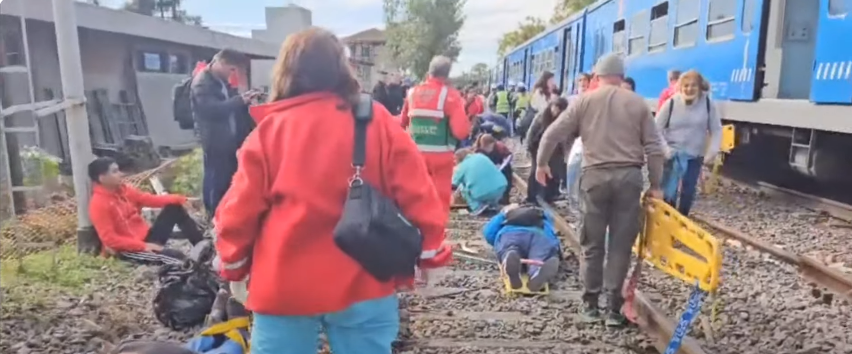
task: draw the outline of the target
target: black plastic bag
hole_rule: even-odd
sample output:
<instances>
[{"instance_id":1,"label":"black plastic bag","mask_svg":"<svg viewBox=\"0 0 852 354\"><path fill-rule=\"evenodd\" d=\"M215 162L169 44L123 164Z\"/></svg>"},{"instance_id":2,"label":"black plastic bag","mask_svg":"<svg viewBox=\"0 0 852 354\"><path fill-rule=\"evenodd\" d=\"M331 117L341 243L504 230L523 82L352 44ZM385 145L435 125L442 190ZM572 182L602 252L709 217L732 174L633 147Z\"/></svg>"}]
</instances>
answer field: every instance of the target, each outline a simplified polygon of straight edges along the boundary
<instances>
[{"instance_id":1,"label":"black plastic bag","mask_svg":"<svg viewBox=\"0 0 852 354\"><path fill-rule=\"evenodd\" d=\"M159 271L159 288L153 302L154 314L160 322L171 329L180 330L203 324L206 316L210 312L220 286L220 280L207 264L199 263L188 260L180 265L167 264L162 266Z\"/></svg>"}]
</instances>

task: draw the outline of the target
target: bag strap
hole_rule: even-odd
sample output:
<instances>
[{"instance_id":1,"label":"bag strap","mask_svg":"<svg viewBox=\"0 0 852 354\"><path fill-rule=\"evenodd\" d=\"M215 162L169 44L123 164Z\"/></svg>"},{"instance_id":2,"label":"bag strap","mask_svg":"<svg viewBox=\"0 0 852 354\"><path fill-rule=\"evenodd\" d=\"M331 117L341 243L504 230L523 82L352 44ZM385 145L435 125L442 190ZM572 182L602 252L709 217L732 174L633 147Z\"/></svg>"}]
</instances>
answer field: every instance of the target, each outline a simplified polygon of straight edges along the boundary
<instances>
[{"instance_id":1,"label":"bag strap","mask_svg":"<svg viewBox=\"0 0 852 354\"><path fill-rule=\"evenodd\" d=\"M670 123L673 107L673 103L674 105L673 99L669 99L669 110L667 120L665 125L665 129L669 129ZM706 98L706 108L708 116L709 117L711 112L711 102L708 94Z\"/></svg>"},{"instance_id":2,"label":"bag strap","mask_svg":"<svg viewBox=\"0 0 852 354\"><path fill-rule=\"evenodd\" d=\"M366 156L366 136L367 128L373 117L373 101L371 95L367 93L360 93L358 103L352 111L355 122L355 132L352 164L355 172L349 183L361 182L360 173L364 166Z\"/></svg>"},{"instance_id":3,"label":"bag strap","mask_svg":"<svg viewBox=\"0 0 852 354\"><path fill-rule=\"evenodd\" d=\"M672 97L673 98L669 98L669 109L667 118L666 123L664 129L668 129L670 125L671 118L674 104L674 98Z\"/></svg>"}]
</instances>

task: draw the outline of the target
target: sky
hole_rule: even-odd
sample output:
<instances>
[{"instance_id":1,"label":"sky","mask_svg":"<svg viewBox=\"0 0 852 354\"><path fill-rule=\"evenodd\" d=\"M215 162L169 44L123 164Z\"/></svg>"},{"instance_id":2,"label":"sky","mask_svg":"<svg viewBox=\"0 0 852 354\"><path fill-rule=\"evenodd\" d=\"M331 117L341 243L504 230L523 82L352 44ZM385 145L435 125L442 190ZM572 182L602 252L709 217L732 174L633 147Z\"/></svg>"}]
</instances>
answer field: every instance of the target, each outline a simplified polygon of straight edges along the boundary
<instances>
[{"instance_id":1,"label":"sky","mask_svg":"<svg viewBox=\"0 0 852 354\"><path fill-rule=\"evenodd\" d=\"M190 0L183 0L183 6L191 15L200 15L203 19L204 25L212 29L237 35L249 37L252 29L262 29L265 25L264 8L268 6L285 6L291 2L312 10L314 25L326 28L341 36L349 35L374 27L383 28L382 0ZM455 75L477 63L483 62L491 66L496 63L497 42L502 34L513 29L527 16L549 18L557 0L468 0L465 8L466 22L460 33L460 41L463 49L453 70ZM124 0L100 0L103 6L117 7L124 3Z\"/></svg>"}]
</instances>

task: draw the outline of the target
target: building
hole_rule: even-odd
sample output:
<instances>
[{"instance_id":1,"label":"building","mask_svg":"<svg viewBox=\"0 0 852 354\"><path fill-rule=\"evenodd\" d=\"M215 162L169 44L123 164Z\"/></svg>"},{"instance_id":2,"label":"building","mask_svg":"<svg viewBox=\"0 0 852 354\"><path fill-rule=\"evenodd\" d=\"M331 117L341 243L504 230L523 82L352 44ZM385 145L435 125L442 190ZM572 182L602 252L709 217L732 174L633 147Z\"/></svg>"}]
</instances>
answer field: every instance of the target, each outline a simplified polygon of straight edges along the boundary
<instances>
[{"instance_id":1,"label":"building","mask_svg":"<svg viewBox=\"0 0 852 354\"><path fill-rule=\"evenodd\" d=\"M280 45L289 35L300 31L312 26L312 14L310 10L291 3L283 7L265 7L265 13L266 29L252 30L251 34L253 39L259 40Z\"/></svg>"},{"instance_id":2,"label":"building","mask_svg":"<svg viewBox=\"0 0 852 354\"><path fill-rule=\"evenodd\" d=\"M218 50L227 47L244 53L253 59L273 59L279 50L277 44L220 33L205 28L81 2L75 2L91 141L96 152L120 147L128 136L147 136L161 152L189 149L197 145L193 131L180 129L173 116L172 105L172 92L175 85L188 77L196 62L209 60ZM4 0L0 9L0 114L2 121L0 140L3 151L0 157L0 180L15 191L36 190L39 184L21 175L25 152L34 147L67 161L69 157L67 128L63 114L38 111L39 107L50 106L63 96L51 0Z\"/></svg>"},{"instance_id":3,"label":"building","mask_svg":"<svg viewBox=\"0 0 852 354\"><path fill-rule=\"evenodd\" d=\"M400 72L392 62L390 53L386 45L386 40L385 31L375 28L371 28L351 35L341 40L349 47L359 81L364 89L371 89L382 77L383 73L395 73Z\"/></svg>"}]
</instances>

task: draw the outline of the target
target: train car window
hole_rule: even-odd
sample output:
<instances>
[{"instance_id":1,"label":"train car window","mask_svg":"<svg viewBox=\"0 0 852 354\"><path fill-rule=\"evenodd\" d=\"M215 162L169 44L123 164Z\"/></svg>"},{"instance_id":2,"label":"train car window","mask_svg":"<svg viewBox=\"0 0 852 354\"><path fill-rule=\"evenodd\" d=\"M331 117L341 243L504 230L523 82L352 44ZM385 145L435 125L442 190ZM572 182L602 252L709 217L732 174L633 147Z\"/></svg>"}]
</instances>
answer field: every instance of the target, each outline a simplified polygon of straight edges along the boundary
<instances>
[{"instance_id":1,"label":"train car window","mask_svg":"<svg viewBox=\"0 0 852 354\"><path fill-rule=\"evenodd\" d=\"M569 28L565 35L565 47L566 45L565 53L563 69L564 69L564 77L569 78L572 72L573 72L575 51L573 37L573 29Z\"/></svg>"},{"instance_id":2,"label":"train car window","mask_svg":"<svg viewBox=\"0 0 852 354\"><path fill-rule=\"evenodd\" d=\"M700 14L700 0L678 0L676 10L676 14L673 44L675 48L685 47L690 46L695 44L697 40L699 31L698 19Z\"/></svg>"},{"instance_id":3,"label":"train car window","mask_svg":"<svg viewBox=\"0 0 852 354\"><path fill-rule=\"evenodd\" d=\"M742 19L741 31L744 33L749 33L753 29L754 23L755 12L757 11L757 0L743 0Z\"/></svg>"},{"instance_id":4,"label":"train car window","mask_svg":"<svg viewBox=\"0 0 852 354\"><path fill-rule=\"evenodd\" d=\"M626 24L624 19L616 21L613 25L612 48L612 52L619 54L625 52L626 42Z\"/></svg>"},{"instance_id":5,"label":"train car window","mask_svg":"<svg viewBox=\"0 0 852 354\"><path fill-rule=\"evenodd\" d=\"M653 7L651 11L650 29L648 51L653 52L664 51L666 48L668 36L668 0Z\"/></svg>"},{"instance_id":6,"label":"train car window","mask_svg":"<svg viewBox=\"0 0 852 354\"><path fill-rule=\"evenodd\" d=\"M181 54L169 54L169 72L177 74L189 74L189 68L188 61L186 56Z\"/></svg>"},{"instance_id":7,"label":"train car window","mask_svg":"<svg viewBox=\"0 0 852 354\"><path fill-rule=\"evenodd\" d=\"M708 16L706 38L709 41L717 41L732 38L736 30L735 18L738 0L710 0L708 11Z\"/></svg>"},{"instance_id":8,"label":"train car window","mask_svg":"<svg viewBox=\"0 0 852 354\"><path fill-rule=\"evenodd\" d=\"M847 14L852 6L852 0L829 0L828 12L830 16L842 16Z\"/></svg>"},{"instance_id":9,"label":"train car window","mask_svg":"<svg viewBox=\"0 0 852 354\"><path fill-rule=\"evenodd\" d=\"M168 72L167 57L166 53L162 52L155 52L139 51L137 58L137 71L142 72Z\"/></svg>"},{"instance_id":10,"label":"train car window","mask_svg":"<svg viewBox=\"0 0 852 354\"><path fill-rule=\"evenodd\" d=\"M649 30L649 22L650 20L646 11L641 11L631 18L630 31L630 35L628 43L628 55L639 55L645 53L647 47L645 41L645 37Z\"/></svg>"}]
</instances>

